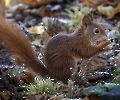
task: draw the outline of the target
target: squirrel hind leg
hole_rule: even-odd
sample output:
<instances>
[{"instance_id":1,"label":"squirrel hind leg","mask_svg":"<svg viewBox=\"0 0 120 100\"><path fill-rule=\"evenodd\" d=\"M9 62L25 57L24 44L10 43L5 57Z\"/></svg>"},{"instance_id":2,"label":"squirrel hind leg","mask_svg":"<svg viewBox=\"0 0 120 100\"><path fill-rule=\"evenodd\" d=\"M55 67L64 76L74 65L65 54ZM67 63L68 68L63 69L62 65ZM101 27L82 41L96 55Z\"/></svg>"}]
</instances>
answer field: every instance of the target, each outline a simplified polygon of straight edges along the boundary
<instances>
[{"instance_id":1,"label":"squirrel hind leg","mask_svg":"<svg viewBox=\"0 0 120 100\"><path fill-rule=\"evenodd\" d=\"M62 81L63 83L67 84L68 80L69 79L70 79L76 68L75 69L76 65L76 62L74 58L67 56L62 57L64 56L60 56L60 58L56 59L57 60L53 62L52 67L51 64L49 64L50 66L47 67L48 71L50 77L53 78L58 81Z\"/></svg>"}]
</instances>

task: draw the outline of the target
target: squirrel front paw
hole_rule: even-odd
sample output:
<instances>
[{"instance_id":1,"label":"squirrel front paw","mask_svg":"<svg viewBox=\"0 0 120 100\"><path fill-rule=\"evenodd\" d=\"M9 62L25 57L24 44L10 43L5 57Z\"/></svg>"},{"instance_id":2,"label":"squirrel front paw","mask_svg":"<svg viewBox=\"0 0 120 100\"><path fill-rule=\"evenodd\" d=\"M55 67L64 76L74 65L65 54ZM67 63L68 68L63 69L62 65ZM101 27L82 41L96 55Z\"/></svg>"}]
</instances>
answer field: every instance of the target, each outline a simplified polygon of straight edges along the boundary
<instances>
[{"instance_id":1,"label":"squirrel front paw","mask_svg":"<svg viewBox=\"0 0 120 100\"><path fill-rule=\"evenodd\" d=\"M112 49L108 46L111 42L110 40L105 40L107 41L104 41L98 44L98 47L100 51L107 51Z\"/></svg>"}]
</instances>

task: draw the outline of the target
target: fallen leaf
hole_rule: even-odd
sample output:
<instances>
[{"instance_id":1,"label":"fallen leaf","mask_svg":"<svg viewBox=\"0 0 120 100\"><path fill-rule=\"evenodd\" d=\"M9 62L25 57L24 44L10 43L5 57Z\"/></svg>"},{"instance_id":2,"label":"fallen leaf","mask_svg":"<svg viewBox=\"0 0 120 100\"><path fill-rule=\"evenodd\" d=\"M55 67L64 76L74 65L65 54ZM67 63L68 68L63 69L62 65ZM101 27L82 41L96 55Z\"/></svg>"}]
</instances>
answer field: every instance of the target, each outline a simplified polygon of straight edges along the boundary
<instances>
[{"instance_id":1,"label":"fallen leaf","mask_svg":"<svg viewBox=\"0 0 120 100\"><path fill-rule=\"evenodd\" d=\"M20 3L24 3L32 7L40 6L51 3L53 1L51 0L16 0L20 2Z\"/></svg>"},{"instance_id":2,"label":"fallen leaf","mask_svg":"<svg viewBox=\"0 0 120 100\"><path fill-rule=\"evenodd\" d=\"M45 30L45 28L43 26L39 25L35 26L33 26L28 29L30 32L30 33L35 34L42 34Z\"/></svg>"},{"instance_id":3,"label":"fallen leaf","mask_svg":"<svg viewBox=\"0 0 120 100\"><path fill-rule=\"evenodd\" d=\"M85 3L85 5L89 6L87 7L91 7L95 8L102 3L103 3L104 0L79 0Z\"/></svg>"},{"instance_id":4,"label":"fallen leaf","mask_svg":"<svg viewBox=\"0 0 120 100\"><path fill-rule=\"evenodd\" d=\"M99 12L100 13L107 16L108 19L110 19L114 18L115 15L120 12L120 2L115 8L111 6L105 6L105 7L102 5L98 6L97 9Z\"/></svg>"},{"instance_id":5,"label":"fallen leaf","mask_svg":"<svg viewBox=\"0 0 120 100\"><path fill-rule=\"evenodd\" d=\"M118 0L104 0L103 6L104 5L116 6L119 2L120 4L120 1Z\"/></svg>"},{"instance_id":6,"label":"fallen leaf","mask_svg":"<svg viewBox=\"0 0 120 100\"><path fill-rule=\"evenodd\" d=\"M42 17L47 17L45 16L50 17L59 17L63 15L60 13L56 13L52 11L51 12L49 8L49 11L46 6L43 6L39 8L37 14L38 12L38 15Z\"/></svg>"},{"instance_id":7,"label":"fallen leaf","mask_svg":"<svg viewBox=\"0 0 120 100\"><path fill-rule=\"evenodd\" d=\"M51 36L58 34L57 33L63 32L61 33L67 33L69 29L68 25L69 21L68 19L57 18L51 17L44 17L43 16L42 21L47 28L46 32L47 31Z\"/></svg>"},{"instance_id":8,"label":"fallen leaf","mask_svg":"<svg viewBox=\"0 0 120 100\"><path fill-rule=\"evenodd\" d=\"M95 55L97 56L92 57L89 59L83 59L81 62L80 67L82 67L86 66L88 69L93 71L98 69L99 68L104 67L108 64L106 59L106 55L102 53L99 55Z\"/></svg>"}]
</instances>

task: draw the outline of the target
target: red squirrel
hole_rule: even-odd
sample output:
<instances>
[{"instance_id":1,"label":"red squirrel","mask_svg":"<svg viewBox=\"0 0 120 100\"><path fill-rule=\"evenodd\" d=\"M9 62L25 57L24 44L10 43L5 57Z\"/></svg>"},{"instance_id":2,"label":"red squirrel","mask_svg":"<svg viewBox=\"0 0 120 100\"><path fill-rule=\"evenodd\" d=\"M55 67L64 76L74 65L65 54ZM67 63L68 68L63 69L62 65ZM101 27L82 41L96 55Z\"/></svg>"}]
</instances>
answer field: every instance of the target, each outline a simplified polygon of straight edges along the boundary
<instances>
[{"instance_id":1,"label":"red squirrel","mask_svg":"<svg viewBox=\"0 0 120 100\"><path fill-rule=\"evenodd\" d=\"M107 45L111 42L105 38L107 38L107 36L104 30L101 26L94 22L92 17L91 14L87 14L89 15L85 15L80 25L76 28L74 32L70 34L59 34L51 38L46 45L44 53L44 55L45 67L43 64L38 58L36 53L33 49L29 40L25 35L23 31L21 31L15 23L11 22L6 19L1 14L0 17L0 42L5 46L7 50L11 52L14 57L17 64L23 64L28 68L32 69L35 72L43 77L49 76L65 83L66 83L71 76L74 72L76 68L76 63L75 59L76 57L85 58L89 58L101 52L108 50L108 49ZM97 42L98 39L99 41L103 40L105 40L95 45L93 44Z\"/></svg>"}]
</instances>

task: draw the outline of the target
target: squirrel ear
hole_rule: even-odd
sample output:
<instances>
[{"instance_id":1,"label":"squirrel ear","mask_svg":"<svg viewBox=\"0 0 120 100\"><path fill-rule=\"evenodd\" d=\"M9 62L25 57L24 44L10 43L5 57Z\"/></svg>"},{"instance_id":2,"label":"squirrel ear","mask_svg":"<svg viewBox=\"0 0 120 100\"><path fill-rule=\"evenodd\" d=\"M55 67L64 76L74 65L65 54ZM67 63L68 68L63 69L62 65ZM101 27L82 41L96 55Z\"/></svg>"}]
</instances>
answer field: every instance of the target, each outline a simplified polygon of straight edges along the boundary
<instances>
[{"instance_id":1,"label":"squirrel ear","mask_svg":"<svg viewBox=\"0 0 120 100\"><path fill-rule=\"evenodd\" d=\"M82 24L86 29L88 24L89 25L90 25L92 20L93 20L92 15L90 14L88 14L84 16L82 20Z\"/></svg>"},{"instance_id":2,"label":"squirrel ear","mask_svg":"<svg viewBox=\"0 0 120 100\"><path fill-rule=\"evenodd\" d=\"M88 15L85 15L89 17L92 22L93 20L92 14L86 14Z\"/></svg>"}]
</instances>

